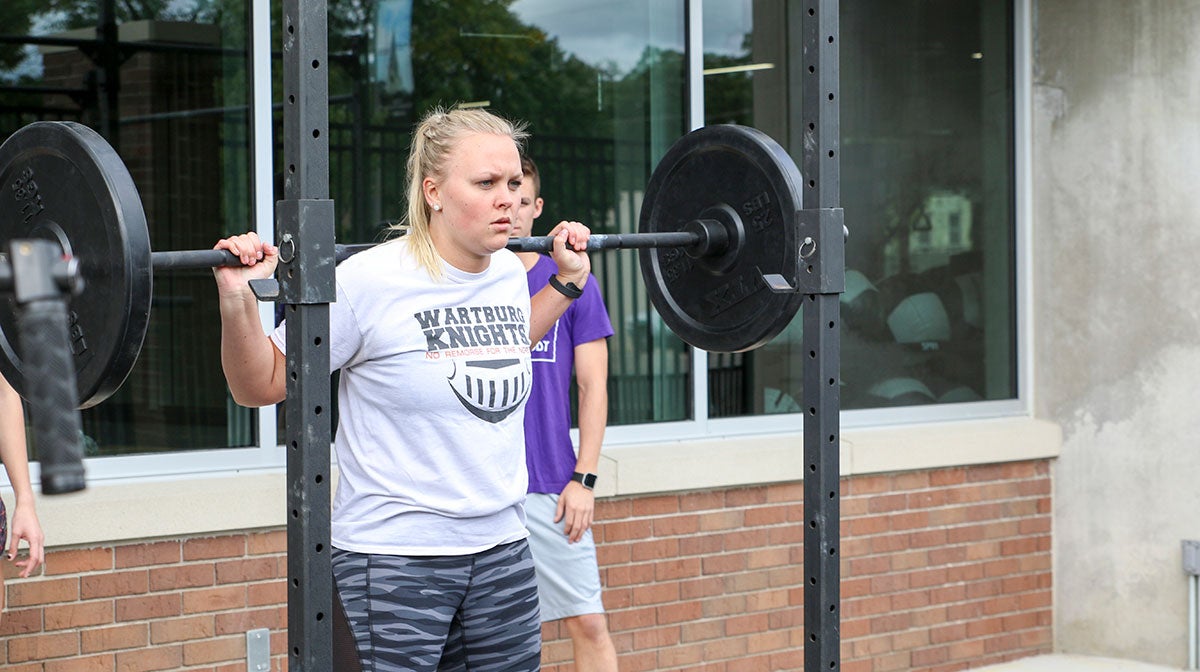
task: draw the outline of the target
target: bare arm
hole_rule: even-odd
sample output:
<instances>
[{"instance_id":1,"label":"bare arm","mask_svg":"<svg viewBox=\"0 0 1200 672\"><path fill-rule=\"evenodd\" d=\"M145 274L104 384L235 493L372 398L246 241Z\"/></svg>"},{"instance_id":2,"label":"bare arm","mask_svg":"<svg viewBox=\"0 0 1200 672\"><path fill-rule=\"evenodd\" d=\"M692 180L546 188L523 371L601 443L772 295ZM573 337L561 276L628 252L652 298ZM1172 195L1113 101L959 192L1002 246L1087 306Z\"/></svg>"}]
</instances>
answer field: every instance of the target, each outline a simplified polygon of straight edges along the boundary
<instances>
[{"instance_id":1,"label":"bare arm","mask_svg":"<svg viewBox=\"0 0 1200 672\"><path fill-rule=\"evenodd\" d=\"M244 267L215 268L220 304L221 328L221 363L234 401L245 406L256 407L281 402L286 394L285 357L264 332L259 316L258 303L248 284L251 279L271 277L278 262L278 251L274 246L262 243L256 234L250 233L218 241L216 249L228 249L241 257Z\"/></svg>"},{"instance_id":2,"label":"bare arm","mask_svg":"<svg viewBox=\"0 0 1200 672\"><path fill-rule=\"evenodd\" d=\"M556 237L553 244L552 256L559 270L557 276L564 284L570 282L582 289L590 274L590 260L585 250L590 230L581 223L562 221L549 234ZM556 290L548 286L543 288L531 297L531 310L529 335L531 346L539 342L570 305L572 300Z\"/></svg>"},{"instance_id":3,"label":"bare arm","mask_svg":"<svg viewBox=\"0 0 1200 672\"><path fill-rule=\"evenodd\" d=\"M608 356L607 339L598 339L575 346L575 376L579 391L579 444L576 471L587 473L596 473L607 422L608 397L607 390ZM577 542L592 525L594 518L594 493L573 480L564 489L560 496L555 520L564 520L564 532L572 543Z\"/></svg>"},{"instance_id":4,"label":"bare arm","mask_svg":"<svg viewBox=\"0 0 1200 672\"><path fill-rule=\"evenodd\" d=\"M37 515L29 471L24 418L21 399L7 381L0 377L0 459L3 463L14 492L15 506L11 519L9 545L5 552L7 559L13 560L16 556L21 538L29 544L29 557L13 563L21 568L20 577L28 577L44 560L44 535Z\"/></svg>"}]
</instances>

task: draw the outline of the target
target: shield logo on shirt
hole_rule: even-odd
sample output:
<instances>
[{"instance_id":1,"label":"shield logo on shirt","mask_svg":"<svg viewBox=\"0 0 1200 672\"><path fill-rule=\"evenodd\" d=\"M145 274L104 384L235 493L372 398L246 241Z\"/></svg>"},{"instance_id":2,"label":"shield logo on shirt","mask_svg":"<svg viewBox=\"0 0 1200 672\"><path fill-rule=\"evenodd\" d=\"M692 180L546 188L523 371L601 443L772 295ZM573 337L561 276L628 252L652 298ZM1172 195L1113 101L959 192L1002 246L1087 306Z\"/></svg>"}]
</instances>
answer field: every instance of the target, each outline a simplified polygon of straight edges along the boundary
<instances>
[{"instance_id":1,"label":"shield logo on shirt","mask_svg":"<svg viewBox=\"0 0 1200 672\"><path fill-rule=\"evenodd\" d=\"M498 423L513 413L530 393L531 371L520 359L501 359L471 361L460 364L456 362L448 381L456 396L466 409L482 420L492 423Z\"/></svg>"}]
</instances>

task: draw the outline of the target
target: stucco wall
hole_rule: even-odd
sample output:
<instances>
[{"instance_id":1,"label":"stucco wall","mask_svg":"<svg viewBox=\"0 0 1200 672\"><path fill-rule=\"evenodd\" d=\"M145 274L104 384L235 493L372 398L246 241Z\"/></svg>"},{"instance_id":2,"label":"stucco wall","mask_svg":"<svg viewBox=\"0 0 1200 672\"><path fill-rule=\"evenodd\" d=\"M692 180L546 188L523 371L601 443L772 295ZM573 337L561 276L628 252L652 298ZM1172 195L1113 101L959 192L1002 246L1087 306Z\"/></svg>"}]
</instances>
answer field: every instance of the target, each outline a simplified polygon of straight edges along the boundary
<instances>
[{"instance_id":1,"label":"stucco wall","mask_svg":"<svg viewBox=\"0 0 1200 672\"><path fill-rule=\"evenodd\" d=\"M1187 664L1187 582L1181 566L1180 540L1200 537L1200 238L1200 0L1034 0L1032 129L1035 385L1035 413L1062 425L1064 442L1055 470L1055 648L1063 652L1116 656L1181 667Z\"/></svg>"}]
</instances>

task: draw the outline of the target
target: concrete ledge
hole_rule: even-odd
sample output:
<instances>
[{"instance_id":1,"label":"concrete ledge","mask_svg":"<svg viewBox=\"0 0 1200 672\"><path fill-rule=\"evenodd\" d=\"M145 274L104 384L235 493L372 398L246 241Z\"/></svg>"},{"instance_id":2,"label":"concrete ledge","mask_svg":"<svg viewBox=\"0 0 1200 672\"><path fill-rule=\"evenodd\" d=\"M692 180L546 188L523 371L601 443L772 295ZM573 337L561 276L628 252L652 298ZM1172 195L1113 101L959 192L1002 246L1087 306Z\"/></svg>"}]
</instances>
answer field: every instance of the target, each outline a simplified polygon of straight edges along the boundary
<instances>
[{"instance_id":1,"label":"concrete ledge","mask_svg":"<svg viewBox=\"0 0 1200 672\"><path fill-rule=\"evenodd\" d=\"M97 485L81 493L38 499L37 505L49 548L84 546L278 527L286 525L286 486L283 468L222 475ZM606 447L600 466L599 496L618 496L741 486L802 480L802 435L790 434L729 437L683 442ZM841 473L846 476L1058 457L1063 440L1058 425L1028 418L1001 419L906 425L844 431L841 447ZM5 490L4 498L12 510L11 490Z\"/></svg>"},{"instance_id":2,"label":"concrete ledge","mask_svg":"<svg viewBox=\"0 0 1200 672\"><path fill-rule=\"evenodd\" d=\"M803 480L802 434L788 434L745 436L663 444L624 445L603 449L597 492L600 496L631 495ZM1056 424L1024 417L999 419L919 424L844 431L840 451L840 473L845 476L1058 457L1062 443L1061 430Z\"/></svg>"}]
</instances>

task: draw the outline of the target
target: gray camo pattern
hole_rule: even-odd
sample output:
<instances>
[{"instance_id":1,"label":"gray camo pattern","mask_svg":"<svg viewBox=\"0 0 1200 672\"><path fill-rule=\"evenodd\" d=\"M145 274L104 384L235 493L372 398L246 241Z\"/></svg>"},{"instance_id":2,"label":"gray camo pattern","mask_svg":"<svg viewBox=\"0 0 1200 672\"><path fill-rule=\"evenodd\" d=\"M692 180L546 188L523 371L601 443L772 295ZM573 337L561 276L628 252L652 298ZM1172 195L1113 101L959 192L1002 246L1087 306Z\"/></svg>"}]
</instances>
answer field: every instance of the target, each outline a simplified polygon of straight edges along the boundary
<instances>
[{"instance_id":1,"label":"gray camo pattern","mask_svg":"<svg viewBox=\"0 0 1200 672\"><path fill-rule=\"evenodd\" d=\"M541 634L535 571L527 542L523 540L466 556L399 556L356 553L335 549L331 557L335 580L357 645L363 672L534 672L540 669Z\"/></svg>"}]
</instances>

